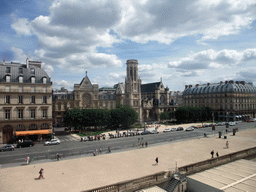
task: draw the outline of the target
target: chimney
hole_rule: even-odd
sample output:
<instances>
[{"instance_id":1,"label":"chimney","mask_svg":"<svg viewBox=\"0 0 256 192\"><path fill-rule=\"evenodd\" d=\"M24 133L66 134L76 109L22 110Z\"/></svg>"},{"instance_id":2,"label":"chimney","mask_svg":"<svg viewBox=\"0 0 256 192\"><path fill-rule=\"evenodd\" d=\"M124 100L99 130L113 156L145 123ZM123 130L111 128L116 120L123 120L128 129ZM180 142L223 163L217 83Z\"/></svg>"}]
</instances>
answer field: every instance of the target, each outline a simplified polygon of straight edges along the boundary
<instances>
[{"instance_id":1,"label":"chimney","mask_svg":"<svg viewBox=\"0 0 256 192\"><path fill-rule=\"evenodd\" d=\"M5 58L3 61L3 65L5 65Z\"/></svg>"},{"instance_id":2,"label":"chimney","mask_svg":"<svg viewBox=\"0 0 256 192\"><path fill-rule=\"evenodd\" d=\"M193 85L189 85L189 88L193 87L191 86Z\"/></svg>"},{"instance_id":3,"label":"chimney","mask_svg":"<svg viewBox=\"0 0 256 192\"><path fill-rule=\"evenodd\" d=\"M235 82L232 80L230 80L229 83L232 84Z\"/></svg>"},{"instance_id":4,"label":"chimney","mask_svg":"<svg viewBox=\"0 0 256 192\"><path fill-rule=\"evenodd\" d=\"M198 85L200 84L196 84L196 87L200 86Z\"/></svg>"},{"instance_id":5,"label":"chimney","mask_svg":"<svg viewBox=\"0 0 256 192\"><path fill-rule=\"evenodd\" d=\"M188 85L185 85L185 89L189 88L188 87Z\"/></svg>"},{"instance_id":6,"label":"chimney","mask_svg":"<svg viewBox=\"0 0 256 192\"><path fill-rule=\"evenodd\" d=\"M245 85L245 81L241 81L239 82L243 85Z\"/></svg>"},{"instance_id":7,"label":"chimney","mask_svg":"<svg viewBox=\"0 0 256 192\"><path fill-rule=\"evenodd\" d=\"M27 58L26 61L26 68L29 68L29 58Z\"/></svg>"},{"instance_id":8,"label":"chimney","mask_svg":"<svg viewBox=\"0 0 256 192\"><path fill-rule=\"evenodd\" d=\"M211 83L207 83L207 86L211 85L209 84Z\"/></svg>"},{"instance_id":9,"label":"chimney","mask_svg":"<svg viewBox=\"0 0 256 192\"><path fill-rule=\"evenodd\" d=\"M224 82L220 81L220 85Z\"/></svg>"},{"instance_id":10,"label":"chimney","mask_svg":"<svg viewBox=\"0 0 256 192\"><path fill-rule=\"evenodd\" d=\"M225 81L225 84L229 83L227 82L229 81Z\"/></svg>"},{"instance_id":11,"label":"chimney","mask_svg":"<svg viewBox=\"0 0 256 192\"><path fill-rule=\"evenodd\" d=\"M249 85L253 86L253 83L252 82L248 82Z\"/></svg>"}]
</instances>

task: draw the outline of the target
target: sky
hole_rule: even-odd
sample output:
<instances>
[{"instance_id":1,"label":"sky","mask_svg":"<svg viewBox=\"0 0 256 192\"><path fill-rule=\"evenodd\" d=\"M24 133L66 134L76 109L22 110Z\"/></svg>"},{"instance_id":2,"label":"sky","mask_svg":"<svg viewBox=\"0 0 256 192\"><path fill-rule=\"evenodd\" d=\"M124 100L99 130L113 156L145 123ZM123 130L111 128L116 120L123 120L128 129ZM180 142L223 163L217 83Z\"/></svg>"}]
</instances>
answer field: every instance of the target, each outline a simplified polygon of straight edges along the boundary
<instances>
[{"instance_id":1,"label":"sky","mask_svg":"<svg viewBox=\"0 0 256 192\"><path fill-rule=\"evenodd\" d=\"M99 84L99 87L111 87L118 83L124 82L126 74L126 60L135 59L139 61L139 76L143 84L162 81L171 91L183 91L186 85L213 83L230 80L251 82L256 86L256 0L184 0L180 1L174 0L0 0L0 61L26 63L26 58L42 62L42 67L51 78L54 90L63 87L73 91L74 84L79 84L85 76L87 71L89 78L93 84Z\"/></svg>"}]
</instances>

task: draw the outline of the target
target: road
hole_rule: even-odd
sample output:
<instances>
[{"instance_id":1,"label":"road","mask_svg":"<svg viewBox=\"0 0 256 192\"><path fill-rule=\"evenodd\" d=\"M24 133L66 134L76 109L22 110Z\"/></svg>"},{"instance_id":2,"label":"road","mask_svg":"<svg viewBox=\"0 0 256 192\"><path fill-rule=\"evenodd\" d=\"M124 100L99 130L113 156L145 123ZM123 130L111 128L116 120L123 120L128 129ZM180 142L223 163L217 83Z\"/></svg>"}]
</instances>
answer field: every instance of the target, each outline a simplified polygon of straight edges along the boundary
<instances>
[{"instance_id":1,"label":"road","mask_svg":"<svg viewBox=\"0 0 256 192\"><path fill-rule=\"evenodd\" d=\"M91 141L83 142L68 135L62 135L57 137L61 140L61 145L44 146L43 143L37 143L34 147L22 148L17 148L13 151L1 152L0 155L0 164L19 163L25 163L26 156L33 157L34 161L43 160L54 160L56 157L56 153L60 154L61 158L70 158L80 156L92 156L93 151L101 147L103 150L103 154L107 153L107 150L110 145L112 152L119 151L135 149L139 149L139 142L148 142L148 146L166 143L169 142L171 138L173 142L198 138L202 138L205 132L209 136L214 134L217 135L219 131L225 132L225 126L216 126L216 130L212 132L211 127L196 129L193 131L178 131L165 133L161 132L158 134L142 135L130 137L117 138L113 139L96 141ZM248 123L242 122L237 125L229 128L230 131L237 127L241 130L247 129L251 129L256 127L256 122Z\"/></svg>"}]
</instances>

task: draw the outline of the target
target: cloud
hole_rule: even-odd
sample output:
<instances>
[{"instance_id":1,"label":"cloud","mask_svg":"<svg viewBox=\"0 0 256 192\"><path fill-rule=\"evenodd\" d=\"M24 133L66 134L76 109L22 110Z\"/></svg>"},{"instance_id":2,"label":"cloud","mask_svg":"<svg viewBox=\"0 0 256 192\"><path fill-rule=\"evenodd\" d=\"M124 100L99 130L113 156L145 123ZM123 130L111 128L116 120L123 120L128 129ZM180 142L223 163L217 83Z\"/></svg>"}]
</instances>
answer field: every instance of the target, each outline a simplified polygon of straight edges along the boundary
<instances>
[{"instance_id":1,"label":"cloud","mask_svg":"<svg viewBox=\"0 0 256 192\"><path fill-rule=\"evenodd\" d=\"M30 35L33 33L31 32L32 28L30 22L29 23L28 19L24 18L17 18L16 16L12 15L13 23L11 25L12 28L16 31L17 35Z\"/></svg>"},{"instance_id":2,"label":"cloud","mask_svg":"<svg viewBox=\"0 0 256 192\"><path fill-rule=\"evenodd\" d=\"M70 83L65 80L55 80L53 81L54 87L57 89L61 89L59 88L64 87L69 90L73 90L74 84Z\"/></svg>"},{"instance_id":3,"label":"cloud","mask_svg":"<svg viewBox=\"0 0 256 192\"><path fill-rule=\"evenodd\" d=\"M239 52L235 50L229 50L225 49L220 51L216 51L211 49L210 50L202 51L195 53L191 54L189 57L183 58L177 61L172 61L168 63L169 68L176 68L181 71L186 71L202 69L210 69L228 67L236 66L244 64L243 62L246 61L256 60L256 49L249 49Z\"/></svg>"}]
</instances>

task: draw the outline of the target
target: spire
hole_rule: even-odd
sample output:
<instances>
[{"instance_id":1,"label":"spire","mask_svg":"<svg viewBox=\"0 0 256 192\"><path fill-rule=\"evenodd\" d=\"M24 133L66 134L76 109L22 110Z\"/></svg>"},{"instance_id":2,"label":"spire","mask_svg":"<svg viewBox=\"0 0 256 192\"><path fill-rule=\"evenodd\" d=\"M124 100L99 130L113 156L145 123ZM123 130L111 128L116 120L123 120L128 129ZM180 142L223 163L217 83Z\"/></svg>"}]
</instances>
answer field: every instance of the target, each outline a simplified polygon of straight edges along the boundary
<instances>
[{"instance_id":1,"label":"spire","mask_svg":"<svg viewBox=\"0 0 256 192\"><path fill-rule=\"evenodd\" d=\"M86 78L87 76L87 70L86 72Z\"/></svg>"},{"instance_id":2,"label":"spire","mask_svg":"<svg viewBox=\"0 0 256 192\"><path fill-rule=\"evenodd\" d=\"M161 83L162 81L162 76L161 78Z\"/></svg>"}]
</instances>

